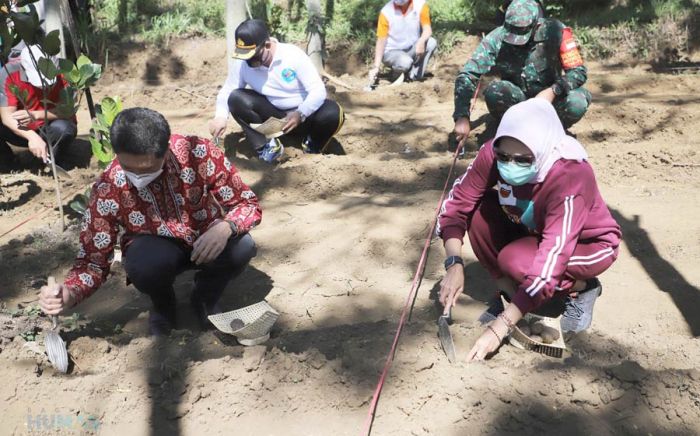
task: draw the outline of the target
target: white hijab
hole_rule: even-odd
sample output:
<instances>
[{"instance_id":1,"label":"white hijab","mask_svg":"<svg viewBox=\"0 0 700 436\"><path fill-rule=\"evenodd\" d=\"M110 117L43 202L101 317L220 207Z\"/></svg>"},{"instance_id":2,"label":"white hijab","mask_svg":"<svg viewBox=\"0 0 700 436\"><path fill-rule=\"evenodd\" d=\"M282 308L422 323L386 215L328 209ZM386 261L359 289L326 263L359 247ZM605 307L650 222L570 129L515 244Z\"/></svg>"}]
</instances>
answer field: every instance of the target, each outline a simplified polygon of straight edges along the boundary
<instances>
[{"instance_id":1,"label":"white hijab","mask_svg":"<svg viewBox=\"0 0 700 436\"><path fill-rule=\"evenodd\" d=\"M547 174L556 161L560 159L575 160L579 162L588 158L586 151L576 139L567 135L552 104L542 98L532 98L513 106L506 111L498 127L493 143L496 144L498 139L504 136L515 138L527 146L533 153L535 157L536 177L536 182L540 183L544 181Z\"/></svg>"}]
</instances>

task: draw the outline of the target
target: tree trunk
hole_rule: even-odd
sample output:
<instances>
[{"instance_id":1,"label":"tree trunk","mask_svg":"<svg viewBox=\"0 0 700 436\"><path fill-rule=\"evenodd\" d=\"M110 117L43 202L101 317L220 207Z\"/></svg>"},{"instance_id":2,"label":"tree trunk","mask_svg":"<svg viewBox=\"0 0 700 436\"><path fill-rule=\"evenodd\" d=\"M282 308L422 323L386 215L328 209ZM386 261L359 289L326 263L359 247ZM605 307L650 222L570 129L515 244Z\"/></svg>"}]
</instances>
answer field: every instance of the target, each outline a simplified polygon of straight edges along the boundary
<instances>
[{"instance_id":1,"label":"tree trunk","mask_svg":"<svg viewBox=\"0 0 700 436\"><path fill-rule=\"evenodd\" d=\"M320 0L308 0L307 5L309 18L307 30L308 29L309 38L307 48L307 53L317 70L321 73L324 71L323 58L324 51L323 28L323 17L321 13L321 9Z\"/></svg>"},{"instance_id":2,"label":"tree trunk","mask_svg":"<svg viewBox=\"0 0 700 436\"><path fill-rule=\"evenodd\" d=\"M246 20L246 7L245 0L226 0L226 33L227 57L229 68L233 62L232 54L235 47L235 30L242 22Z\"/></svg>"}]
</instances>

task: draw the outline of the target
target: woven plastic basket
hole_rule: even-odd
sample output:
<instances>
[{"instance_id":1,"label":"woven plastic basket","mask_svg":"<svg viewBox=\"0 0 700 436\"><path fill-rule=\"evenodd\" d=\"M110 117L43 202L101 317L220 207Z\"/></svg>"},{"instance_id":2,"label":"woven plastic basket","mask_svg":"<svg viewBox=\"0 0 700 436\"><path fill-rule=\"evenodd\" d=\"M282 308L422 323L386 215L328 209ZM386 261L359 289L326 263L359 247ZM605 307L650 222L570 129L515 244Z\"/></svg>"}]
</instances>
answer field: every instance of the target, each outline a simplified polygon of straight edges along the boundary
<instances>
[{"instance_id":1,"label":"woven plastic basket","mask_svg":"<svg viewBox=\"0 0 700 436\"><path fill-rule=\"evenodd\" d=\"M522 318L529 322L534 319L544 324L557 330L559 334L558 339L550 344L545 344L541 342L533 340L522 332L516 325L509 337L510 343L514 346L521 349L532 351L552 357L559 358L563 357L563 352L567 349L560 326L560 317L555 318L551 318L528 313ZM504 307L509 304L506 299L501 296Z\"/></svg>"},{"instance_id":2,"label":"woven plastic basket","mask_svg":"<svg viewBox=\"0 0 700 436\"><path fill-rule=\"evenodd\" d=\"M253 305L220 314L210 315L209 319L219 331L236 336L239 342L244 345L254 345L263 342L269 338L269 332L279 316L278 312L264 300Z\"/></svg>"}]
</instances>

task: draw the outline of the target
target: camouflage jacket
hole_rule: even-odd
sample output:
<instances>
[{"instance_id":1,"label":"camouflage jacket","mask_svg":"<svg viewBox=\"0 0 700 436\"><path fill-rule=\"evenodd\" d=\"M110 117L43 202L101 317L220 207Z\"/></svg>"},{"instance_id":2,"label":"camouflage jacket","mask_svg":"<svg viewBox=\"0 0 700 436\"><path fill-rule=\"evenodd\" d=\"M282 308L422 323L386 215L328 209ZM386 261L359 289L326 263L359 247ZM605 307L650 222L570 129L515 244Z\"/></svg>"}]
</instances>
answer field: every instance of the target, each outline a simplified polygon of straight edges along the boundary
<instances>
[{"instance_id":1,"label":"camouflage jacket","mask_svg":"<svg viewBox=\"0 0 700 436\"><path fill-rule=\"evenodd\" d=\"M587 70L578 51L570 28L566 27L558 20L545 18L539 20L532 40L524 46L514 46L502 42L507 30L502 26L496 28L485 37L458 75L455 84L455 104L454 119L470 116L469 106L481 75L488 73L493 69L504 80L510 81L522 89L527 96L531 97L555 83L559 84L566 93L583 85L587 78Z\"/></svg>"}]
</instances>

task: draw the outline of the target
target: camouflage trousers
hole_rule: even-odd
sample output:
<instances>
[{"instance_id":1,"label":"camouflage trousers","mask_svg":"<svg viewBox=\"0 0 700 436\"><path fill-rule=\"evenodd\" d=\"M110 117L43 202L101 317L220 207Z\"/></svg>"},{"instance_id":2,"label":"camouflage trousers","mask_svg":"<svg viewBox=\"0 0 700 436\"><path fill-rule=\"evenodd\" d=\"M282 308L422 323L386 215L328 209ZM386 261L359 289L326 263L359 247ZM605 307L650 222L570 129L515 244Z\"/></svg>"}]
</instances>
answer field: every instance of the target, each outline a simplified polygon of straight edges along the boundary
<instances>
[{"instance_id":1,"label":"camouflage trousers","mask_svg":"<svg viewBox=\"0 0 700 436\"><path fill-rule=\"evenodd\" d=\"M484 91L484 97L489 111L495 118L500 119L508 108L527 99L527 97L521 89L511 82L502 80L491 82ZM568 128L577 122L584 116L591 101L592 97L590 92L584 88L578 88L569 92L568 95L558 97L554 100L553 104L560 119L565 128Z\"/></svg>"}]
</instances>

